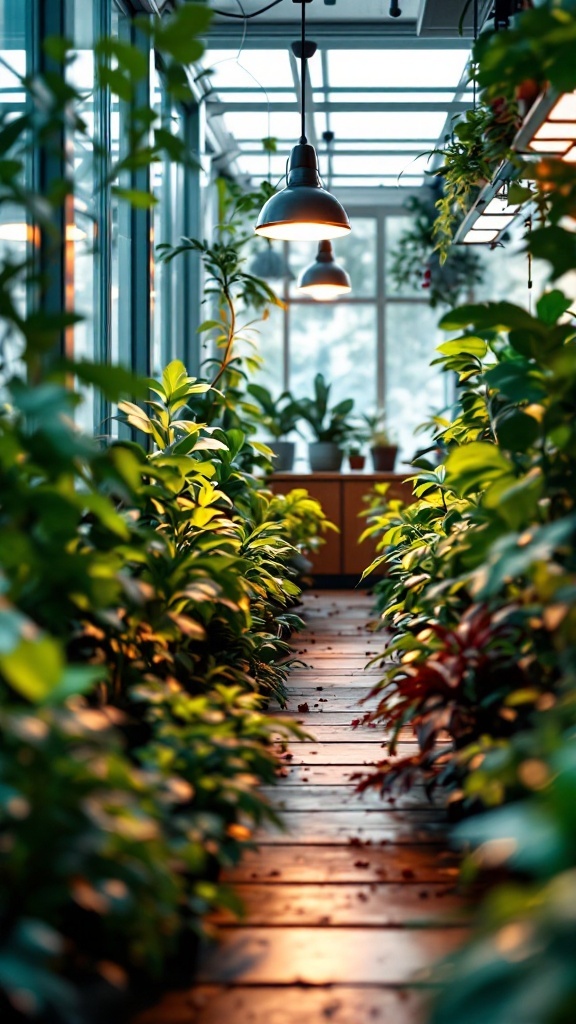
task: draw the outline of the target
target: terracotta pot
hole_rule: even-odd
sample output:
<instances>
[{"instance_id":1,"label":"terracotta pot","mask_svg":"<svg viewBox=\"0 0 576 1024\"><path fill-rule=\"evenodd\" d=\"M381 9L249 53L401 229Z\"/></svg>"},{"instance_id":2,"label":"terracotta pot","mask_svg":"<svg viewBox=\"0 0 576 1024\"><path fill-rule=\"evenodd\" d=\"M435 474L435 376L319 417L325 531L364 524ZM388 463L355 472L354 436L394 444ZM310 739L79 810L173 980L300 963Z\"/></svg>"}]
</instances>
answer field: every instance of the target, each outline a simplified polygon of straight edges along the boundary
<instances>
[{"instance_id":1,"label":"terracotta pot","mask_svg":"<svg viewBox=\"0 0 576 1024\"><path fill-rule=\"evenodd\" d=\"M352 470L363 470L365 467L366 459L365 455L361 454L349 454L349 465Z\"/></svg>"},{"instance_id":2,"label":"terracotta pot","mask_svg":"<svg viewBox=\"0 0 576 1024\"><path fill-rule=\"evenodd\" d=\"M375 472L393 471L398 450L398 445L389 445L387 446L374 446L371 450L374 468Z\"/></svg>"},{"instance_id":3,"label":"terracotta pot","mask_svg":"<svg viewBox=\"0 0 576 1024\"><path fill-rule=\"evenodd\" d=\"M333 442L313 442L309 444L309 456L311 471L318 472L339 471L342 463L343 453L337 444Z\"/></svg>"}]
</instances>

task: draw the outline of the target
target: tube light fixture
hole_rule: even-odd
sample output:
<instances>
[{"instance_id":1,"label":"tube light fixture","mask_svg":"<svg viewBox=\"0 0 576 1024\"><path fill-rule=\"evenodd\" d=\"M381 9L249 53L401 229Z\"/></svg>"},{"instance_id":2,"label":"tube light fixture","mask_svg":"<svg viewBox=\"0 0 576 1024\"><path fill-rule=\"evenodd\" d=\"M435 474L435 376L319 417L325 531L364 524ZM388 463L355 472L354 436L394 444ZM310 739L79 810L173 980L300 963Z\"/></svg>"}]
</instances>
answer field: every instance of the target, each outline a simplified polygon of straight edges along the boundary
<instances>
[{"instance_id":1,"label":"tube light fixture","mask_svg":"<svg viewBox=\"0 0 576 1024\"><path fill-rule=\"evenodd\" d=\"M255 229L256 233L268 238L292 241L309 240L318 241L347 235L351 229L347 214L339 202L330 192L323 188L319 174L317 154L313 146L308 143L305 124L307 61L316 51L316 44L306 40L306 3L312 0L294 0L302 4L302 30L301 41L292 45L293 53L301 59L301 136L298 144L292 149L287 168L286 187L269 199L262 208Z\"/></svg>"},{"instance_id":2,"label":"tube light fixture","mask_svg":"<svg viewBox=\"0 0 576 1024\"><path fill-rule=\"evenodd\" d=\"M349 276L342 266L335 262L333 247L330 240L324 240L320 242L315 261L303 270L299 278L297 287L305 295L319 301L331 301L351 291L351 282Z\"/></svg>"},{"instance_id":3,"label":"tube light fixture","mask_svg":"<svg viewBox=\"0 0 576 1024\"><path fill-rule=\"evenodd\" d=\"M520 208L520 204L508 204L505 189L506 185L501 185L497 193L490 199L481 195L463 223L462 229L457 240L460 244L492 244L509 227L515 218Z\"/></svg>"},{"instance_id":4,"label":"tube light fixture","mask_svg":"<svg viewBox=\"0 0 576 1024\"><path fill-rule=\"evenodd\" d=\"M576 162L576 92L558 94L554 89L544 93L533 105L512 144L512 150L527 155L558 157L568 162Z\"/></svg>"}]
</instances>

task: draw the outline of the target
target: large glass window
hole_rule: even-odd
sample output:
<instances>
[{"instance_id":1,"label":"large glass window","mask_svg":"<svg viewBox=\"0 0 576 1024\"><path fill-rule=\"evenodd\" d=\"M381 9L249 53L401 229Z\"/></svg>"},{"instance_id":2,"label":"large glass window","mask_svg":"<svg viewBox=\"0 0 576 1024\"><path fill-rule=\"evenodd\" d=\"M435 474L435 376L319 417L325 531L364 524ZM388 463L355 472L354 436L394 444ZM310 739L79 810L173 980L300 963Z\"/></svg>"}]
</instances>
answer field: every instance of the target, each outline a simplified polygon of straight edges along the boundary
<instances>
[{"instance_id":1,"label":"large glass window","mask_svg":"<svg viewBox=\"0 0 576 1024\"><path fill-rule=\"evenodd\" d=\"M82 98L77 108L78 114L86 130L73 130L67 140L66 151L74 181L73 217L67 217L66 241L73 280L68 282L68 287L73 286L73 309L84 318L74 327L74 355L76 359L94 360L101 358L100 345L101 335L98 329L98 289L102 234L99 230L99 202L98 195L100 184L95 164L94 143L99 125L100 113L95 107L94 14L97 5L93 5L88 15L83 0L69 0L67 11L67 31L75 46L67 69L67 80ZM85 429L99 428L94 389L84 389L83 402L77 413L77 419Z\"/></svg>"},{"instance_id":2,"label":"large glass window","mask_svg":"<svg viewBox=\"0 0 576 1024\"><path fill-rule=\"evenodd\" d=\"M181 259L169 263L155 262L152 314L153 372L157 375L171 359L182 356L179 343L182 339L182 326L180 312L183 306L183 298L181 286L183 265ZM185 232L185 222L183 214L183 200L185 184L183 166L170 161L166 156L162 161L154 164L152 170L152 189L157 201L154 209L153 230L154 244L176 244ZM152 77L153 105L164 128L175 138L184 139L185 122L183 110L170 101L164 88L161 74L155 68Z\"/></svg>"},{"instance_id":3,"label":"large glass window","mask_svg":"<svg viewBox=\"0 0 576 1024\"><path fill-rule=\"evenodd\" d=\"M528 308L532 301L532 296L539 296L544 290L548 274L547 265L542 261L529 262L528 256L524 251L524 239L528 227L522 218L518 218L506 234L504 243L491 250L488 246L474 246L474 250L479 254L482 264L483 280L475 289L475 298L484 301L497 301L504 300L518 304Z\"/></svg>"},{"instance_id":4,"label":"large glass window","mask_svg":"<svg viewBox=\"0 0 576 1024\"><path fill-rule=\"evenodd\" d=\"M433 415L443 410L447 404L447 377L430 364L437 354L436 348L445 338L445 334L436 327L441 313L424 302L407 302L390 302L386 304L384 377L385 381L385 408L388 427L399 445L401 459L410 460L418 449L426 447L427 443L417 429Z\"/></svg>"},{"instance_id":5,"label":"large glass window","mask_svg":"<svg viewBox=\"0 0 576 1024\"><path fill-rule=\"evenodd\" d=\"M290 388L297 397L312 394L314 376L320 372L332 383L332 400L336 402L354 396L358 410L376 407L377 399L376 365L377 361L377 328L375 303L357 304L341 302L331 304L311 303L293 304L290 309Z\"/></svg>"},{"instance_id":6,"label":"large glass window","mask_svg":"<svg viewBox=\"0 0 576 1024\"><path fill-rule=\"evenodd\" d=\"M384 409L388 427L399 443L401 460L408 461L426 442L417 429L430 415L444 408L447 402L445 378L430 365L443 334L436 327L441 313L430 308L425 294L408 287L392 288L389 275L389 252L408 221L405 216L383 211L367 212L351 213L352 233L335 243L336 258L347 270L351 277L352 293L334 303L318 303L305 299L297 287L297 275L316 255L315 243L285 243L285 251L293 278L283 283L282 290L287 310L275 313L273 331L269 321L262 327L260 347L264 363L257 378L277 393L286 386L298 397L312 394L314 375L321 371L332 384L332 398L334 402L353 396L356 414Z\"/></svg>"},{"instance_id":7,"label":"large glass window","mask_svg":"<svg viewBox=\"0 0 576 1024\"><path fill-rule=\"evenodd\" d=\"M26 99L20 78L30 70L29 59L26 48L26 35L29 12L26 0L5 0L0 6L0 112L5 123L23 112ZM9 263L21 264L26 258L28 249L32 246L32 228L26 223L23 209L4 200L0 205L0 268ZM0 354L0 373L2 377L9 376L18 367L21 350L20 339L10 334L3 333ZM23 276L16 280L12 293L17 308L23 315L26 302L26 289Z\"/></svg>"}]
</instances>

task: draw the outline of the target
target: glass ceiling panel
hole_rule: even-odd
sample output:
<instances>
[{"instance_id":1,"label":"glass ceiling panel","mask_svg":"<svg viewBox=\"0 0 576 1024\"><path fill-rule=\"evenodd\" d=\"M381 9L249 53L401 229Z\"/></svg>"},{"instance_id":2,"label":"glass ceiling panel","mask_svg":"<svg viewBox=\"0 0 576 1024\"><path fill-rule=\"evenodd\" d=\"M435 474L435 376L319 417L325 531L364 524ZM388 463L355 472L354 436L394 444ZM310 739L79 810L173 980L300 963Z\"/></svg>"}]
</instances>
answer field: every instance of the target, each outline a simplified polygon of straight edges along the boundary
<instances>
[{"instance_id":1,"label":"glass ceiling panel","mask_svg":"<svg viewBox=\"0 0 576 1024\"><path fill-rule=\"evenodd\" d=\"M469 56L465 50L427 49L382 49L376 50L333 50L328 52L328 83L334 87L350 87L351 83L358 87L366 86L395 87L456 87L464 71Z\"/></svg>"},{"instance_id":2,"label":"glass ceiling panel","mask_svg":"<svg viewBox=\"0 0 576 1024\"><path fill-rule=\"evenodd\" d=\"M381 186L406 188L407 187L418 187L422 185L422 175L415 176L403 175L400 181L396 175L387 177L383 176L365 177L343 177L335 176L333 182L333 191L342 188L372 188Z\"/></svg>"},{"instance_id":3,"label":"glass ceiling panel","mask_svg":"<svg viewBox=\"0 0 576 1024\"><path fill-rule=\"evenodd\" d=\"M359 158L355 156L340 156L336 152L333 162L333 174L338 175L345 175L349 176L359 173L371 175L382 175L399 174L407 170L415 174L426 169L426 160L425 156L416 161L413 157L392 154L373 156L363 156Z\"/></svg>"},{"instance_id":4,"label":"glass ceiling panel","mask_svg":"<svg viewBox=\"0 0 576 1024\"><path fill-rule=\"evenodd\" d=\"M259 140L270 135L278 139L284 139L291 144L295 144L299 135L299 117L297 112L275 111L272 106L270 117L270 126L268 126L268 116L266 112L240 111L229 112L225 116L225 126L237 139L250 140Z\"/></svg>"},{"instance_id":5,"label":"glass ceiling panel","mask_svg":"<svg viewBox=\"0 0 576 1024\"><path fill-rule=\"evenodd\" d=\"M309 64L315 102L324 108L309 111L309 137L318 143L321 175L327 176L327 157L322 135L328 128L335 133L333 171L335 187L412 186L421 184L430 161L423 154L433 149L444 130L469 58L469 50L411 46L407 40L398 48L319 51ZM229 106L226 113L218 114L217 104L208 109L217 136L242 173L260 180L269 175L269 161L260 144L268 134L278 141L278 152L272 156L271 173L274 182L282 176L291 147L298 141L300 126L288 47L267 50L245 48L238 59L235 50L209 50L202 64L215 70L210 80L214 96ZM259 86L280 91L269 93L270 111L236 108L253 104L265 106L266 96ZM415 109L374 110L374 104L413 104ZM294 111L276 109L276 105L294 104ZM237 147L230 147L225 134L232 134ZM429 103L437 103L446 109L427 110ZM349 104L362 105L364 109L341 109ZM324 82L323 64L328 72ZM472 101L469 89L465 99Z\"/></svg>"},{"instance_id":6,"label":"glass ceiling panel","mask_svg":"<svg viewBox=\"0 0 576 1024\"><path fill-rule=\"evenodd\" d=\"M437 140L445 124L446 116L445 112L428 112L424 111L404 112L379 112L375 111L345 112L336 110L330 116L331 128L336 134L336 139L369 139L376 140L380 137L390 139Z\"/></svg>"},{"instance_id":7,"label":"glass ceiling panel","mask_svg":"<svg viewBox=\"0 0 576 1024\"><path fill-rule=\"evenodd\" d=\"M374 140L368 139L360 140L349 140L338 137L336 144L336 153L343 150L358 151L382 152L409 151L415 155L421 153L427 144L421 140ZM325 152L321 142L318 150L321 155ZM431 139L430 144L435 143L436 139ZM245 145L252 145L250 142Z\"/></svg>"},{"instance_id":8,"label":"glass ceiling panel","mask_svg":"<svg viewBox=\"0 0 576 1024\"><path fill-rule=\"evenodd\" d=\"M250 92L237 90L230 92L219 92L218 97L224 104L249 104L266 102L266 95L262 89L256 89ZM289 92L287 91L276 92L270 95L269 99L272 104L277 103L290 103L294 104L296 110L296 102L294 90Z\"/></svg>"},{"instance_id":9,"label":"glass ceiling panel","mask_svg":"<svg viewBox=\"0 0 576 1024\"><path fill-rule=\"evenodd\" d=\"M228 50L209 50L203 61L204 67L213 69L209 79L214 89L219 87L245 89L252 86L260 85L265 87L295 88L287 49L263 50L254 50L246 49L241 52L238 62L236 52Z\"/></svg>"},{"instance_id":10,"label":"glass ceiling panel","mask_svg":"<svg viewBox=\"0 0 576 1024\"><path fill-rule=\"evenodd\" d=\"M312 59L308 61L308 66L311 84L314 89L322 89L325 85L323 76L322 63L322 55L319 49ZM346 85L350 84L348 81Z\"/></svg>"},{"instance_id":11,"label":"glass ceiling panel","mask_svg":"<svg viewBox=\"0 0 576 1024\"><path fill-rule=\"evenodd\" d=\"M244 154L238 156L238 164L243 173L249 174L259 178L268 178L269 164L269 160L268 155L258 156L251 155L246 157ZM270 167L273 183L286 172L286 161L287 155L284 156L272 155L270 159Z\"/></svg>"},{"instance_id":12,"label":"glass ceiling panel","mask_svg":"<svg viewBox=\"0 0 576 1024\"><path fill-rule=\"evenodd\" d=\"M329 102L334 104L343 103L364 103L368 106L375 103L419 103L424 104L432 102L449 104L456 98L454 89L433 93L425 91L419 92L396 92L390 93L376 92L329 92L328 97ZM316 102L320 103L324 102L325 97L323 92L317 92L314 97ZM279 98L275 95L274 99Z\"/></svg>"}]
</instances>

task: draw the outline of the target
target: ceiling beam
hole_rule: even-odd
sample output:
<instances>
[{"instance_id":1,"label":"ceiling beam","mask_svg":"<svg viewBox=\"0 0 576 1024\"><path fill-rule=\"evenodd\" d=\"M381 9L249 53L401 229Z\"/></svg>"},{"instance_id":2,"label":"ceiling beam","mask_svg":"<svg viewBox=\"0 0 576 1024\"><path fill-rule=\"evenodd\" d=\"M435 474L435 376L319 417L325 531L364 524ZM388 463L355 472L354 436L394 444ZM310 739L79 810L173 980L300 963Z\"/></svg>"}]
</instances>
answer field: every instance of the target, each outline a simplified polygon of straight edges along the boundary
<instances>
[{"instance_id":1,"label":"ceiling beam","mask_svg":"<svg viewBox=\"0 0 576 1024\"><path fill-rule=\"evenodd\" d=\"M400 144L396 149L381 150L341 148L336 138L334 145L334 157L347 156L359 157L364 156L382 157L393 156L411 156L415 158L422 154L422 146L436 146L437 139L425 140L418 144L418 149L403 148ZM262 147L246 148L241 146L240 153L244 156L255 156L262 157L267 156ZM279 157L288 157L290 153L290 146L286 148L278 148L273 155ZM317 149L320 156L327 156L327 151L324 144Z\"/></svg>"},{"instance_id":2,"label":"ceiling beam","mask_svg":"<svg viewBox=\"0 0 576 1024\"><path fill-rule=\"evenodd\" d=\"M463 101L446 101L378 102L368 104L361 102L336 102L331 103L317 102L314 107L315 111L321 113L349 112L354 113L397 112L447 112L451 114L463 112L471 108L471 103ZM213 116L236 112L245 112L266 113L269 108L267 102L240 102L239 103L207 101L208 112ZM272 104L272 112L298 112L298 106L296 102L280 102Z\"/></svg>"},{"instance_id":3,"label":"ceiling beam","mask_svg":"<svg viewBox=\"0 0 576 1024\"><path fill-rule=\"evenodd\" d=\"M411 49L470 49L470 41L463 38L440 39L416 37L416 21L405 21L393 25L380 21L349 21L327 20L319 23L312 20L308 22L308 33L320 46L332 49L405 49L408 43ZM248 27L245 44L246 49L266 49L287 47L298 34L298 24L294 22L266 22L250 21ZM238 49L243 33L242 22L233 24L214 21L207 38L207 47L215 49Z\"/></svg>"},{"instance_id":4,"label":"ceiling beam","mask_svg":"<svg viewBox=\"0 0 576 1024\"><path fill-rule=\"evenodd\" d=\"M441 95L449 93L452 100L458 86L449 87L413 86L363 86L351 85L344 87L337 87L331 86L315 87L314 91L318 93L322 92L333 95L359 93L373 95L402 94L409 96L413 94L420 94ZM219 85L205 95L224 96L230 96L239 93L258 96L263 92L264 86L223 87ZM292 89L288 86L284 87L271 87L267 85L264 90L271 96L279 94L291 93ZM472 94L472 85L468 89Z\"/></svg>"}]
</instances>

